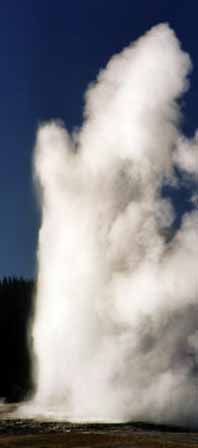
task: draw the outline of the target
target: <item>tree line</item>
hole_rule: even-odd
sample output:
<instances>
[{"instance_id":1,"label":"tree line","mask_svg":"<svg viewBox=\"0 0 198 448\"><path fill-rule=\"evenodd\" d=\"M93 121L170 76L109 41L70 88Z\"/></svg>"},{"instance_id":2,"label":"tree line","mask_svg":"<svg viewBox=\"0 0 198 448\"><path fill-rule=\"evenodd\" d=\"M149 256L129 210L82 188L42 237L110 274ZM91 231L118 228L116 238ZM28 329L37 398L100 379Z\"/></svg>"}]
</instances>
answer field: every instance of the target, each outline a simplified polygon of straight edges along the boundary
<instances>
[{"instance_id":1,"label":"tree line","mask_svg":"<svg viewBox=\"0 0 198 448\"><path fill-rule=\"evenodd\" d=\"M33 299L34 285L34 281L14 278L5 278L0 281L0 302L1 306L0 321L0 342L1 346L0 355L0 399L3 399L7 402L15 402L23 400L27 395L31 393L33 387L31 359L31 342L29 330L33 313Z\"/></svg>"}]
</instances>

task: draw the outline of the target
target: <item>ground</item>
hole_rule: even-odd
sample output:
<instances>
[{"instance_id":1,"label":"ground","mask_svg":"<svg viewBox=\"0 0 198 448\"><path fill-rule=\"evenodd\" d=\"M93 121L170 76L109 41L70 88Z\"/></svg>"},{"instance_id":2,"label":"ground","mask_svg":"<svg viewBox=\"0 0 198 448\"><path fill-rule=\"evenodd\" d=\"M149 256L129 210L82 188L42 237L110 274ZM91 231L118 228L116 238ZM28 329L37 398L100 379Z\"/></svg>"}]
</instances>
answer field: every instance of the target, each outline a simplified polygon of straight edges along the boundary
<instances>
[{"instance_id":1,"label":"ground","mask_svg":"<svg viewBox=\"0 0 198 448\"><path fill-rule=\"evenodd\" d=\"M0 447L11 448L31 448L33 447L46 448L123 448L127 447L134 448L198 448L198 432L164 426L160 426L141 423L113 424L73 424L62 422L43 421L26 419L13 418L9 411L14 410L12 405L4 405L0 407L1 422L0 420Z\"/></svg>"}]
</instances>

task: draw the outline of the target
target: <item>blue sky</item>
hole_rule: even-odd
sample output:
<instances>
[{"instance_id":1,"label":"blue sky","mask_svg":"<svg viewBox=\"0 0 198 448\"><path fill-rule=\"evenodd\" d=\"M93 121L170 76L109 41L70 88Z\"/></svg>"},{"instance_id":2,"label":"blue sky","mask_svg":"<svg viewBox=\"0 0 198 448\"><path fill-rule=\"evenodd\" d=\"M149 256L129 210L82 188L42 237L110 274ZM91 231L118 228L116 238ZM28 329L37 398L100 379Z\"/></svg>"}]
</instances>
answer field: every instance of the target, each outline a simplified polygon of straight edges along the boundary
<instances>
[{"instance_id":1,"label":"blue sky","mask_svg":"<svg viewBox=\"0 0 198 448\"><path fill-rule=\"evenodd\" d=\"M32 151L37 126L41 121L53 118L62 118L69 129L79 125L82 119L83 97L87 85L96 78L98 70L105 66L110 57L142 34L152 26L160 22L169 22L182 42L182 46L192 57L194 69L191 78L191 91L186 95L183 107L185 117L183 127L187 133L191 134L198 124L198 109L197 105L198 93L198 29L197 25L198 5L196 1L130 0L56 0L19 0L2 0L0 6L0 184L0 202L1 206L0 225L0 278L6 275L33 277L35 270L36 250L39 216L32 184ZM178 204L178 210L184 210L189 197L184 192L174 199Z\"/></svg>"}]
</instances>

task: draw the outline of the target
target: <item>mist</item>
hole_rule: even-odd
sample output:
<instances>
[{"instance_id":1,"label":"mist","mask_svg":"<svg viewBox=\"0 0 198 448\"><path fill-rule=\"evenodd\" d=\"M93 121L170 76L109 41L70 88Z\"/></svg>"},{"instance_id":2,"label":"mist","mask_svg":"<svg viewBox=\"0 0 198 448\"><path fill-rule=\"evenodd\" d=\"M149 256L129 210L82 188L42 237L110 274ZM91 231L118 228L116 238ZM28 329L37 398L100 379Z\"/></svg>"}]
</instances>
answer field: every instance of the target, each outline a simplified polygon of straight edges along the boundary
<instances>
[{"instance_id":1,"label":"mist","mask_svg":"<svg viewBox=\"0 0 198 448\"><path fill-rule=\"evenodd\" d=\"M34 322L32 332L35 363L34 370L36 389L34 397L25 409L35 415L51 416L72 421L123 421L136 420L196 426L197 422L198 340L198 233L197 195L192 191L193 211L183 215L181 226L174 226L176 212L170 197L163 197L163 185L179 188L178 182L189 182L190 177L196 182L198 170L198 136L189 139L182 133L181 97L189 87L188 78L192 68L190 57L182 49L174 33L167 24L160 24L112 58L105 69L101 70L95 83L90 85L85 95L84 121L82 127L70 135L61 122L53 121L43 124L38 131L34 154L34 175L41 207L41 223L38 246L38 272Z\"/></svg>"}]
</instances>

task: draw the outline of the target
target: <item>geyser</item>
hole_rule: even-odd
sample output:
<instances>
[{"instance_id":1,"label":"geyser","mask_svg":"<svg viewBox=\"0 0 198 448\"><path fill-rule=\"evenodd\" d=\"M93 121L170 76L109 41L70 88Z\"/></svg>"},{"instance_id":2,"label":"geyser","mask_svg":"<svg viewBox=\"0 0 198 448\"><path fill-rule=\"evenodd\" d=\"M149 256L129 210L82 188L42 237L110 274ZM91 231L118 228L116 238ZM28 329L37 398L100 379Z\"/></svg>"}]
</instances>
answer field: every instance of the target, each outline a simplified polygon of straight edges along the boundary
<instances>
[{"instance_id":1,"label":"geyser","mask_svg":"<svg viewBox=\"0 0 198 448\"><path fill-rule=\"evenodd\" d=\"M190 57L183 52L173 31L165 24L161 24L111 59L106 68L100 72L97 81L87 89L83 127L71 136L59 122L44 124L38 131L34 160L35 176L39 186L42 214L38 253L38 275L35 316L32 333L36 362L35 371L36 393L29 406L31 412L73 420L94 420L109 421L144 420L196 425L198 364L198 283L197 268L198 262L198 213L196 209L196 199L193 192L194 210L184 215L180 229L174 229L175 211L170 199L163 197L162 188L165 183L179 189L179 183L189 181L189 175L195 180L198 172L198 140L184 137L180 129L181 116L178 100L188 87L188 75L191 68Z\"/></svg>"}]
</instances>

